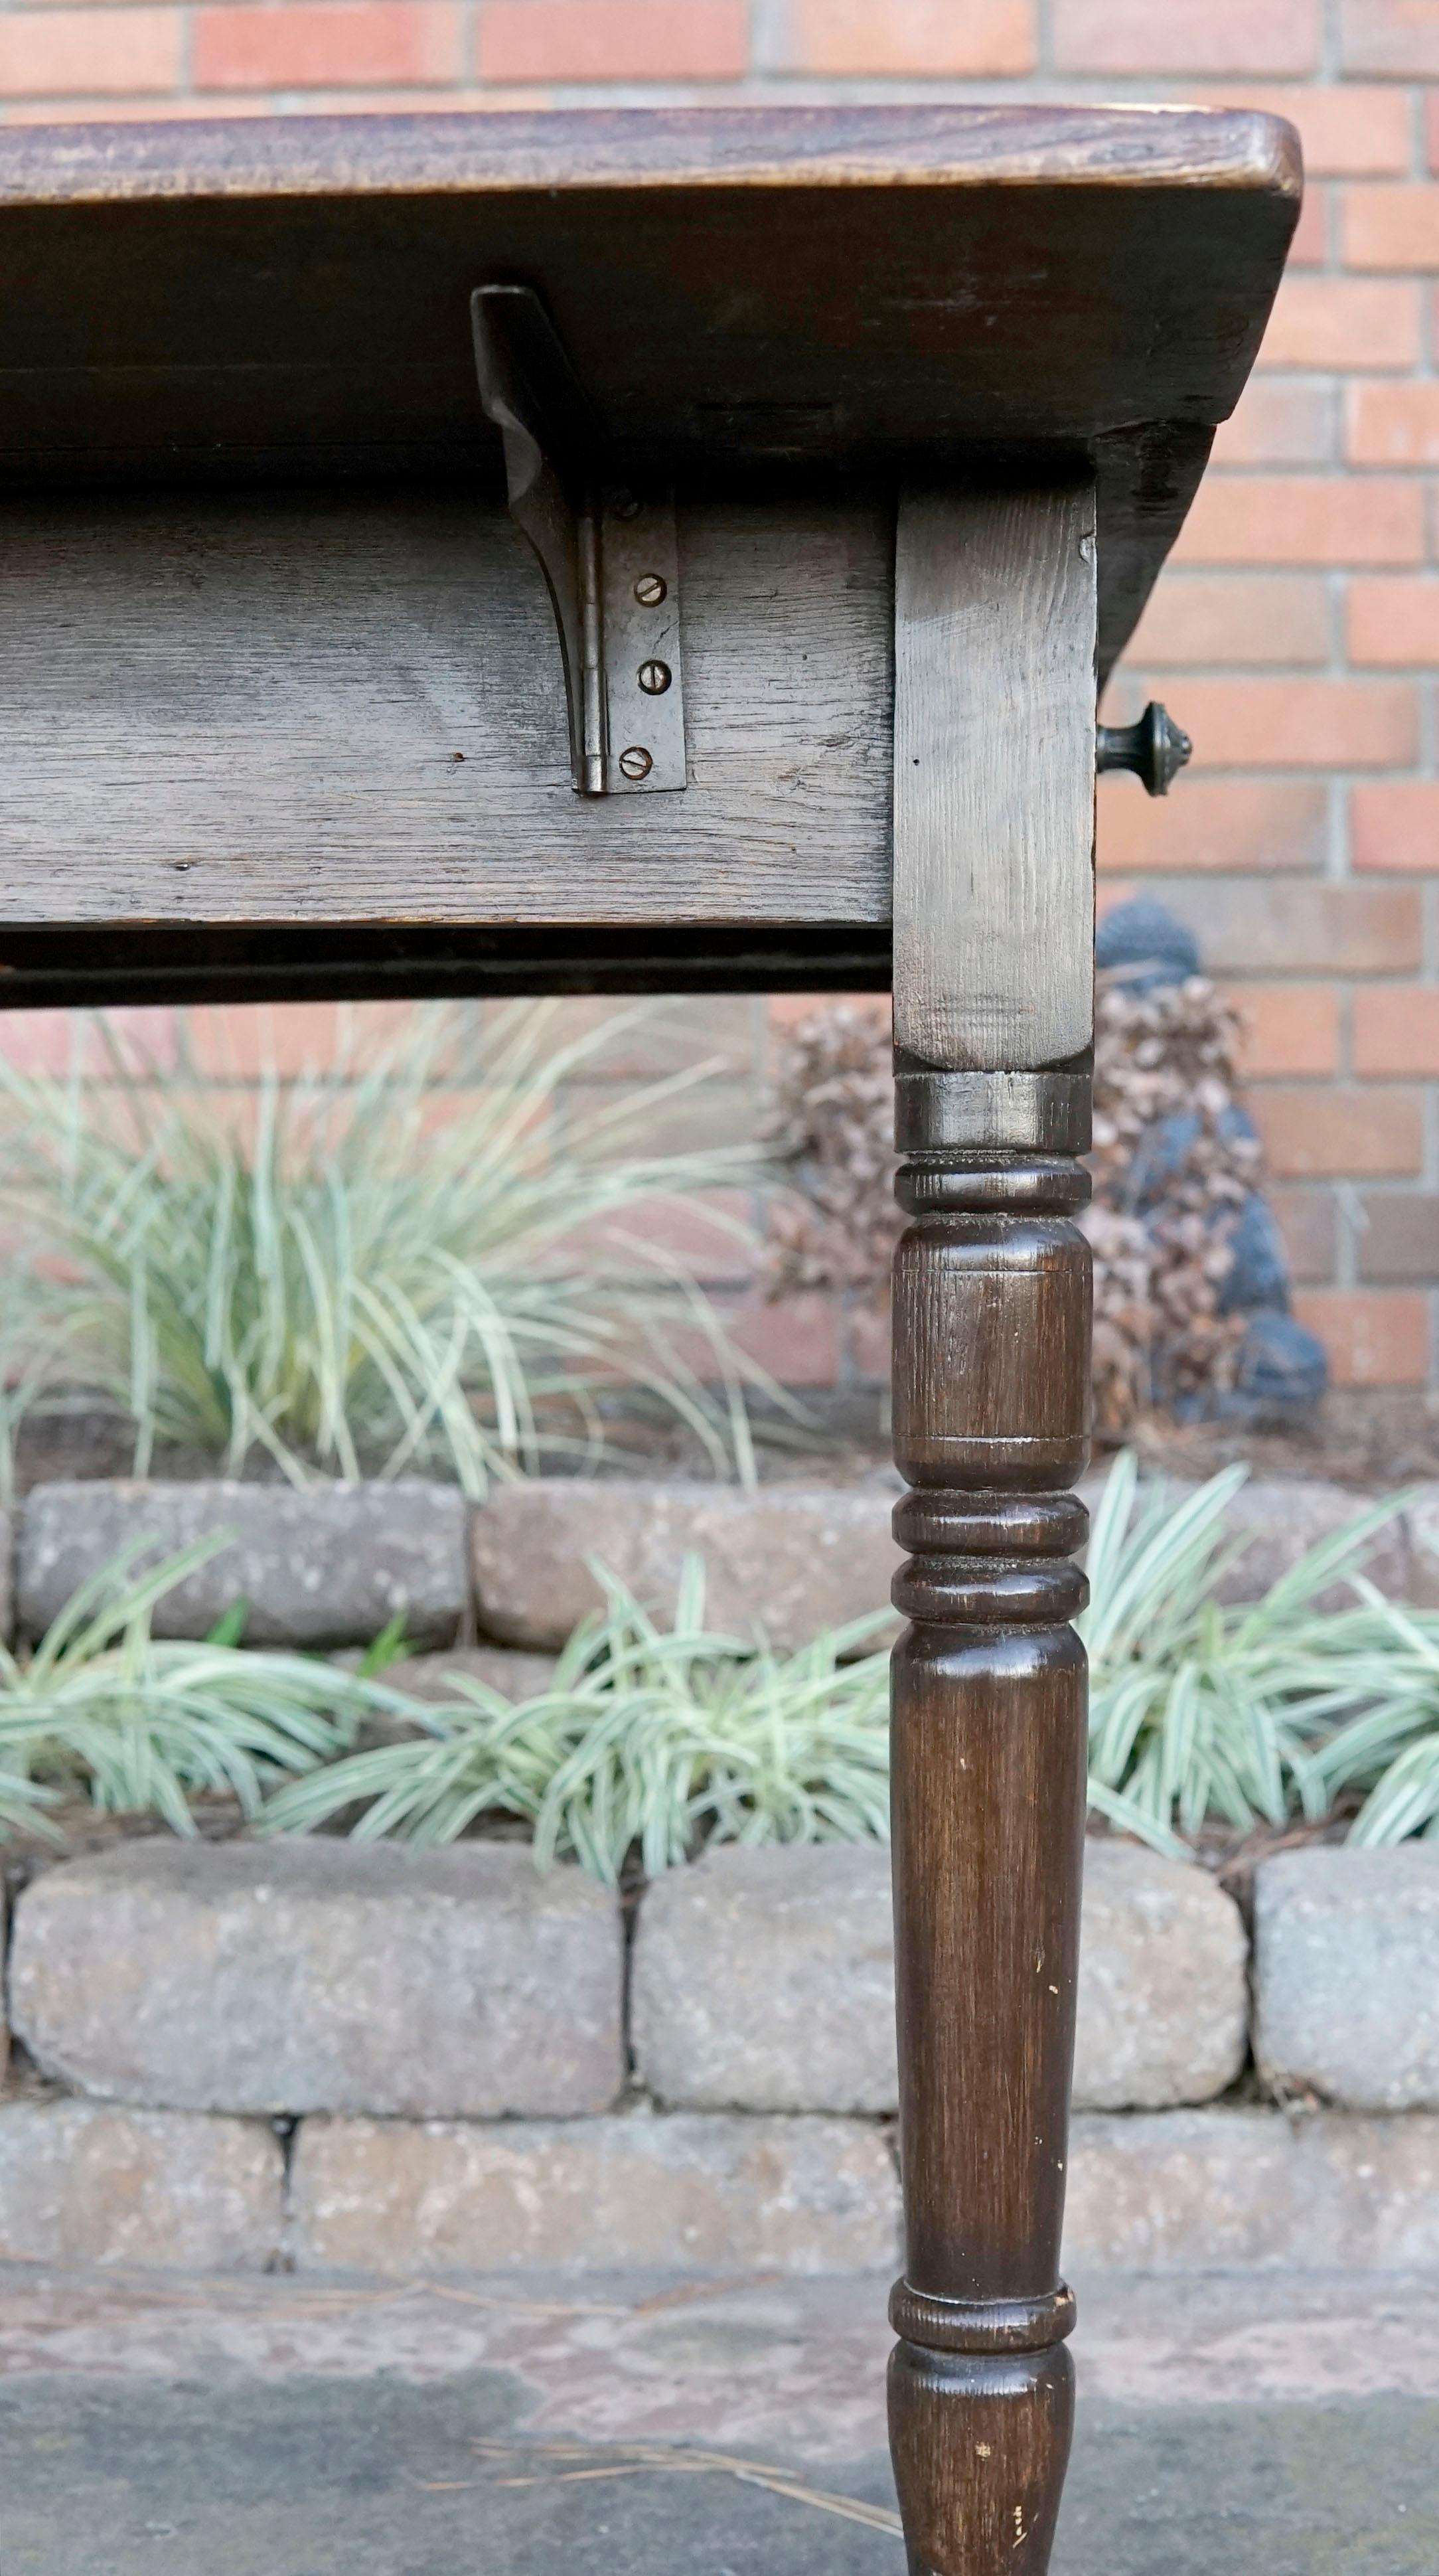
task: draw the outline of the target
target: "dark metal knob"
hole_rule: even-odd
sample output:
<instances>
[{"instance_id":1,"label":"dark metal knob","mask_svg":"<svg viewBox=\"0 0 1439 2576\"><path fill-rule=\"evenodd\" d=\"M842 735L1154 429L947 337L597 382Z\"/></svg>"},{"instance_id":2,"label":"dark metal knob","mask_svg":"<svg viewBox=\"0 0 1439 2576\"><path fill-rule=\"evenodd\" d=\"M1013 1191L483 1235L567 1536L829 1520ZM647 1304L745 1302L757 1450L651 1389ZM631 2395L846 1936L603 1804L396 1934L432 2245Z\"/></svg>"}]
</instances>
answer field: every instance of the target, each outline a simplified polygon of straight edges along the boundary
<instances>
[{"instance_id":1,"label":"dark metal knob","mask_svg":"<svg viewBox=\"0 0 1439 2576\"><path fill-rule=\"evenodd\" d=\"M1101 771L1124 769L1136 773L1151 796L1165 795L1173 778L1191 757L1192 740L1174 724L1164 705L1151 700L1137 722L1125 727L1097 726L1096 768Z\"/></svg>"}]
</instances>

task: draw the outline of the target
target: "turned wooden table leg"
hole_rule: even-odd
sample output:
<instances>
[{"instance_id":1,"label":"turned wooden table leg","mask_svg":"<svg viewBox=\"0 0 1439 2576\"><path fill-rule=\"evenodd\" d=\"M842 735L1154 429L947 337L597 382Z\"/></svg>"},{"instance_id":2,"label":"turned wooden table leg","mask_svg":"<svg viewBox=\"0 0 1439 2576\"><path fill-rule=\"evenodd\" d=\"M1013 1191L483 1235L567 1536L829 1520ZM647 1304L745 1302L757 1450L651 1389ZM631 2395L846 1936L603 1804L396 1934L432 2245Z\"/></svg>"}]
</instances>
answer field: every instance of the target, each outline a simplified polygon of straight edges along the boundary
<instances>
[{"instance_id":1,"label":"turned wooden table leg","mask_svg":"<svg viewBox=\"0 0 1439 2576\"><path fill-rule=\"evenodd\" d=\"M1085 1805L1086 1663L1069 1621L1085 1591L1072 1560L1086 1517L1068 1488L1086 1462L1091 1265L1072 1217L1087 1195L1092 900L1093 496L1078 492L908 499L900 508L896 601L896 1062L900 1200L910 1218L895 1264L895 1454L910 1491L895 1516L908 1557L894 1596L910 1623L893 1657L893 1822L906 2268L892 2300L891 2437L914 2576L1040 2576L1048 2563L1072 2428L1071 2301L1059 2275Z\"/></svg>"}]
</instances>

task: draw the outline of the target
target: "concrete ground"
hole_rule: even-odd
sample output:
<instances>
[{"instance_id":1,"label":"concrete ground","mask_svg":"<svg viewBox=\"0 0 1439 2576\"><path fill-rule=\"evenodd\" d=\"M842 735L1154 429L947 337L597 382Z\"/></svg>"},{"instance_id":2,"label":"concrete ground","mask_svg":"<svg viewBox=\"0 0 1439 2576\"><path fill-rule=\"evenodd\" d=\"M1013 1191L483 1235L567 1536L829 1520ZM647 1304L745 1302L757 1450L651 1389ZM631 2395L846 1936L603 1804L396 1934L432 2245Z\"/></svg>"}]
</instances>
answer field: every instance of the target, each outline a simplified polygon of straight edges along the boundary
<instances>
[{"instance_id":1,"label":"concrete ground","mask_svg":"<svg viewBox=\"0 0 1439 2576\"><path fill-rule=\"evenodd\" d=\"M9 2576L508 2576L810 2576L903 2576L883 2433L884 2285L872 2279L727 2283L232 2281L0 2268L0 2565ZM1439 2282L1255 2274L1081 2283L1081 2426L1054 2565L1062 2576L1430 2576L1439 2563Z\"/></svg>"}]
</instances>

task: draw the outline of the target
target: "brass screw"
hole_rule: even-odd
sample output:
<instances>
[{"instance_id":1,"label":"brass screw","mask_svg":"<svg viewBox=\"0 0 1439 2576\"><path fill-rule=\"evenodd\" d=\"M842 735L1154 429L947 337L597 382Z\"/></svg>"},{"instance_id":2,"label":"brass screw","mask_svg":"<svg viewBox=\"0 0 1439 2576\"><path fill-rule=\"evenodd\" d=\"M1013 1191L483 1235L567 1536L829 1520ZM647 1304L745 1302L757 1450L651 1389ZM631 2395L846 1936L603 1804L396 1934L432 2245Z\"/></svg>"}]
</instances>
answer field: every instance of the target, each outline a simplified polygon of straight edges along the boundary
<instances>
[{"instance_id":1,"label":"brass screw","mask_svg":"<svg viewBox=\"0 0 1439 2576\"><path fill-rule=\"evenodd\" d=\"M672 675L670 667L660 659L650 659L641 664L638 673L639 685L645 693L655 697L663 694L671 687Z\"/></svg>"},{"instance_id":2,"label":"brass screw","mask_svg":"<svg viewBox=\"0 0 1439 2576\"><path fill-rule=\"evenodd\" d=\"M628 779L637 781L647 777L653 765L652 757L648 750L641 746L630 746L620 754L619 764L622 774Z\"/></svg>"},{"instance_id":3,"label":"brass screw","mask_svg":"<svg viewBox=\"0 0 1439 2576\"><path fill-rule=\"evenodd\" d=\"M650 607L660 605L667 596L667 584L661 576L650 573L641 575L634 584L634 596L637 603Z\"/></svg>"}]
</instances>

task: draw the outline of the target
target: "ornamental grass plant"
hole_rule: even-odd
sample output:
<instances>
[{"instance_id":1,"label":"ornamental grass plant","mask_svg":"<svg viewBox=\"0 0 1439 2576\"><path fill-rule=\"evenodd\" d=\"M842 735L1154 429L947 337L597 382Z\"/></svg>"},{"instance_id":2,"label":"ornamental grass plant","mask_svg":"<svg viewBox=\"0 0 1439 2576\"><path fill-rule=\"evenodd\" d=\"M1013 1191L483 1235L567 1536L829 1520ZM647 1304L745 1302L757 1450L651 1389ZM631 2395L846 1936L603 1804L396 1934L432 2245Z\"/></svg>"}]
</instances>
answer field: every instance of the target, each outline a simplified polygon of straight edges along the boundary
<instances>
[{"instance_id":1,"label":"ornamental grass plant","mask_svg":"<svg viewBox=\"0 0 1439 2576\"><path fill-rule=\"evenodd\" d=\"M305 1656L244 1652L222 1632L203 1642L156 1643L150 1632L154 1602L224 1542L217 1537L138 1576L129 1550L82 1588L29 1659L0 1651L0 1831L43 1830L49 1807L80 1794L98 1809L156 1815L178 1832L194 1830L190 1801L205 1792L231 1795L255 1829L278 1833L326 1829L440 1845L495 1820L527 1824L539 1866L568 1856L611 1885L634 1864L652 1878L715 1843L883 1839L888 1831L888 1656L874 1644L890 1615L879 1610L783 1655L706 1626L703 1567L687 1563L670 1620L659 1619L596 1563L606 1607L576 1630L545 1690L520 1704L458 1670L443 1701L418 1700L387 1683L380 1665L399 1640L390 1634L357 1674ZM1362 1801L1350 1838L1373 1845L1439 1829L1439 1614L1387 1602L1362 1573L1365 1551L1404 1497L1373 1506L1249 1604L1218 1601L1215 1588L1243 1548L1225 1523L1243 1468L1183 1495L1139 1491L1133 1459L1120 1460L1097 1509L1089 1555L1093 1599L1082 1620L1092 1660L1090 1804L1113 1825L1181 1858L1216 1824L1235 1835L1330 1817L1338 1800ZM365 1746L365 1720L382 1718L392 1740ZM1321 1606L1342 1585L1351 1607Z\"/></svg>"},{"instance_id":2,"label":"ornamental grass plant","mask_svg":"<svg viewBox=\"0 0 1439 2576\"><path fill-rule=\"evenodd\" d=\"M777 1390L734 1347L710 1303L661 1243L660 1205L754 1177L748 1149L645 1153L645 1129L708 1069L695 1067L586 1110L567 1105L562 1142L550 1133L557 1093L578 1071L595 1072L630 1013L561 1043L553 1004L414 1010L386 1045L361 1047L363 1024L351 1015L330 1062L293 1080L270 1073L238 1098L185 1072L186 1018L180 1014L181 1070L162 1072L100 1019L81 1030L67 1077L25 1076L0 1060L0 1213L19 1236L0 1340L10 1433L26 1409L70 1395L118 1408L133 1424L136 1473L167 1443L210 1452L230 1475L260 1458L298 1484L313 1474L389 1477L437 1466L477 1496L491 1479L564 1458L593 1460L605 1444L604 1401L623 1389L693 1435L719 1472L753 1471L745 1389ZM744 1224L708 1205L706 1219L747 1246Z\"/></svg>"},{"instance_id":3,"label":"ornamental grass plant","mask_svg":"<svg viewBox=\"0 0 1439 2576\"><path fill-rule=\"evenodd\" d=\"M276 1780L342 1756L363 1716L394 1698L381 1687L298 1654L238 1651L223 1641L155 1641L150 1629L155 1602L224 1546L223 1535L202 1541L139 1574L133 1571L143 1540L128 1548L77 1590L31 1655L21 1658L0 1646L0 1832L50 1830L47 1812L68 1799L86 1798L97 1812L156 1816L181 1836L195 1833L190 1800L205 1794L229 1796L253 1820Z\"/></svg>"},{"instance_id":4,"label":"ornamental grass plant","mask_svg":"<svg viewBox=\"0 0 1439 2576\"><path fill-rule=\"evenodd\" d=\"M417 1739L362 1751L281 1790L265 1811L267 1830L308 1831L358 1804L357 1839L397 1835L421 1844L448 1843L486 1813L518 1816L531 1823L538 1865L571 1855L606 1884L616 1882L632 1850L650 1878L694 1856L704 1844L882 1839L888 1831L888 1655L880 1651L846 1662L889 1621L882 1611L827 1632L795 1654L778 1656L706 1627L703 1567L687 1560L670 1626L662 1625L598 1564L607 1607L576 1630L545 1693L518 1705L463 1673L452 1676L453 1701L414 1710Z\"/></svg>"}]
</instances>

